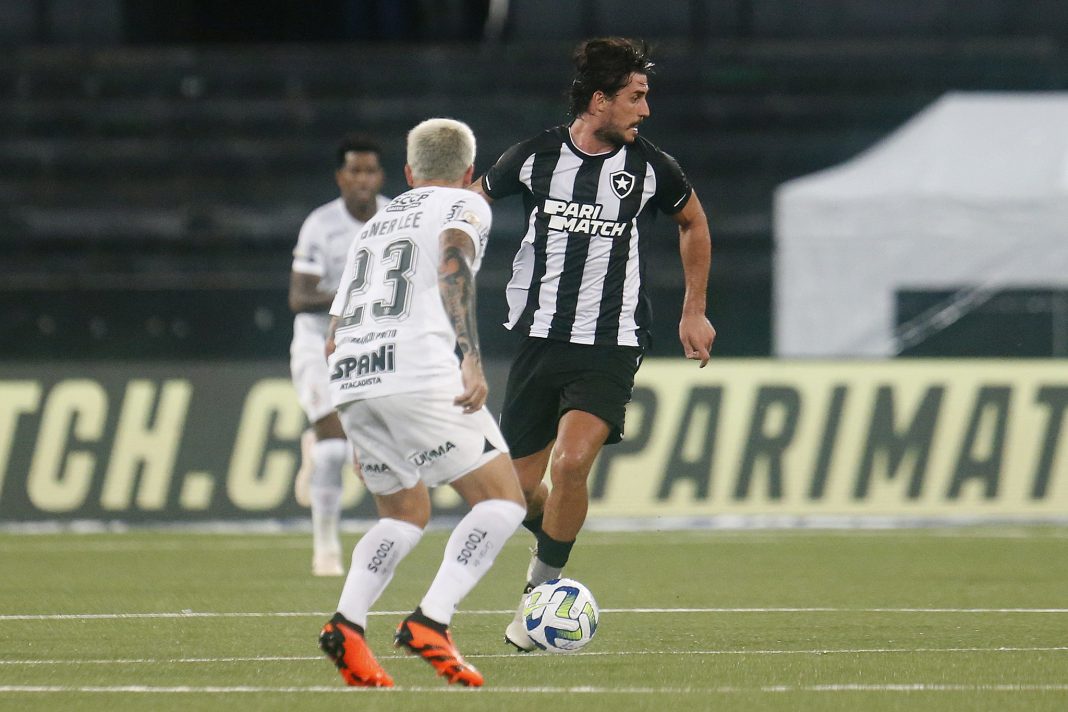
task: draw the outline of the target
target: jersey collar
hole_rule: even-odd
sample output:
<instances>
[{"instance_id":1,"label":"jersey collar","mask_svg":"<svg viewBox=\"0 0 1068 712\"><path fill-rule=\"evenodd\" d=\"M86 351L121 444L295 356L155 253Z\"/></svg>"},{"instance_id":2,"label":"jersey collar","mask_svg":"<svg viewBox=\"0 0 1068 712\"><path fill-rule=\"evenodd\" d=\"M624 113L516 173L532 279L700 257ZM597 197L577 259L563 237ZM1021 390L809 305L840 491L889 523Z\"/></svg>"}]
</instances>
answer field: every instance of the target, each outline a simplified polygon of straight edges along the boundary
<instances>
[{"instance_id":1,"label":"jersey collar","mask_svg":"<svg viewBox=\"0 0 1068 712\"><path fill-rule=\"evenodd\" d=\"M609 158L615 155L625 147L622 145L618 146L612 150L595 154L589 153L577 147L571 135L571 124L563 126L565 138L565 141L571 150L577 155L588 158L601 160Z\"/></svg>"}]
</instances>

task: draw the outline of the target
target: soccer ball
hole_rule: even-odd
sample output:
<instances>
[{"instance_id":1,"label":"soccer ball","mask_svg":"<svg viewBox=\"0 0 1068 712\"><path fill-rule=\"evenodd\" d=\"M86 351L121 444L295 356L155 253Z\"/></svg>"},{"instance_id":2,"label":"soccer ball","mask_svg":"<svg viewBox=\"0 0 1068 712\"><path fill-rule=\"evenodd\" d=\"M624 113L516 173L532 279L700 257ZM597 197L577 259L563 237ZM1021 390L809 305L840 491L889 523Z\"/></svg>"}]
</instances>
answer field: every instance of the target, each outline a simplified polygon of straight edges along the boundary
<instances>
[{"instance_id":1,"label":"soccer ball","mask_svg":"<svg viewBox=\"0 0 1068 712\"><path fill-rule=\"evenodd\" d=\"M549 580L533 588L525 599L524 620L528 635L538 648L555 653L564 653L577 651L589 643L598 628L599 608L591 592L580 582L567 578Z\"/></svg>"}]
</instances>

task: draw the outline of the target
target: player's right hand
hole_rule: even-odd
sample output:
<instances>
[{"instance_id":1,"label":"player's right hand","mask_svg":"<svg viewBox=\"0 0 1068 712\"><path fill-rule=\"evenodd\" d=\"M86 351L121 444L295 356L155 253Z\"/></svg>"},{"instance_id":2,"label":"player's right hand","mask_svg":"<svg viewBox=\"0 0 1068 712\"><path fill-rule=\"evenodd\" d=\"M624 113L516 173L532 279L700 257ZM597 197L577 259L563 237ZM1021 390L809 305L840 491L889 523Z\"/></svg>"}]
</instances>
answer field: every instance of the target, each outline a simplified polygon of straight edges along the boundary
<instances>
[{"instance_id":1,"label":"player's right hand","mask_svg":"<svg viewBox=\"0 0 1068 712\"><path fill-rule=\"evenodd\" d=\"M716 336L716 331L705 315L690 315L684 314L679 324L679 335L686 359L699 361L701 369L705 367L709 361L711 348Z\"/></svg>"},{"instance_id":2,"label":"player's right hand","mask_svg":"<svg viewBox=\"0 0 1068 712\"><path fill-rule=\"evenodd\" d=\"M488 392L488 387L479 358L468 355L463 360L461 364L461 372L465 391L454 399L454 405L462 407L465 413L473 413L479 410L484 406Z\"/></svg>"}]
</instances>

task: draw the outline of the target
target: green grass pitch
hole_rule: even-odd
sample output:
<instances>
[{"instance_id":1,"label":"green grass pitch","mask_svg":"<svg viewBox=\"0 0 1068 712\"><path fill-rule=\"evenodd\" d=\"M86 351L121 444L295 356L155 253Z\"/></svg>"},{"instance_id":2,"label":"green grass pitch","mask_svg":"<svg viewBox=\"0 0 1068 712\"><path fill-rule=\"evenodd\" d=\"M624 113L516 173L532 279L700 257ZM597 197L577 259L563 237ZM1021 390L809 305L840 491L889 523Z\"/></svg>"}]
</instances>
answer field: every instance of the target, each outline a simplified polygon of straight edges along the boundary
<instances>
[{"instance_id":1,"label":"green grass pitch","mask_svg":"<svg viewBox=\"0 0 1068 712\"><path fill-rule=\"evenodd\" d=\"M723 531L587 532L580 538L567 573L589 585L603 610L597 637L584 651L573 655L512 654L501 640L525 570L529 535L522 530L513 537L489 575L464 603L452 626L457 644L488 679L482 690L450 689L423 661L401 655L391 647L392 628L417 603L438 565L446 532L432 530L404 563L369 621L369 641L399 686L389 691L348 689L316 648L317 631L336 603L342 580L310 577L310 534L213 534L143 530L114 534L0 534L0 710L435 710L581 710L587 712L726 710L1068 710L1068 530L1057 527L833 531ZM346 534L346 547L359 535Z\"/></svg>"}]
</instances>

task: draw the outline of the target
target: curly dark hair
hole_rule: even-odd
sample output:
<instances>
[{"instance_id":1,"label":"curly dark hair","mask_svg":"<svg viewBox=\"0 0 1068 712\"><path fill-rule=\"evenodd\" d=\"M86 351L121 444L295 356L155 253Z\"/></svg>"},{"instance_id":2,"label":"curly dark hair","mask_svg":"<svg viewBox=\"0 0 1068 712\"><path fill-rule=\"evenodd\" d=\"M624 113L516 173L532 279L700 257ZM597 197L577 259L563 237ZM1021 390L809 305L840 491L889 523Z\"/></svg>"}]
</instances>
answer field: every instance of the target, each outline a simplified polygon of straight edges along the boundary
<instances>
[{"instance_id":1,"label":"curly dark hair","mask_svg":"<svg viewBox=\"0 0 1068 712\"><path fill-rule=\"evenodd\" d=\"M574 52L573 59L576 69L575 76L568 92L570 117L577 117L585 111L594 93L599 90L611 98L628 84L633 73L651 74L654 64L649 58L650 46L643 40L634 40L618 37L587 39Z\"/></svg>"},{"instance_id":2,"label":"curly dark hair","mask_svg":"<svg viewBox=\"0 0 1068 712\"><path fill-rule=\"evenodd\" d=\"M339 169L345 166L347 153L351 152L364 153L374 153L381 161L382 153L381 148L375 141L364 135L360 134L349 134L344 137L337 146L335 155L336 161L336 167Z\"/></svg>"}]
</instances>

